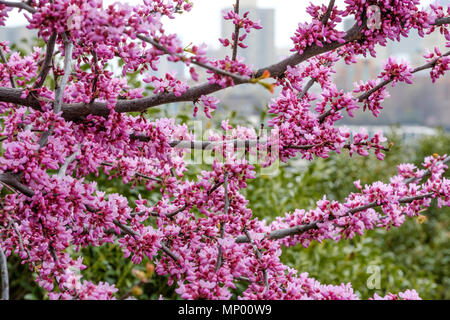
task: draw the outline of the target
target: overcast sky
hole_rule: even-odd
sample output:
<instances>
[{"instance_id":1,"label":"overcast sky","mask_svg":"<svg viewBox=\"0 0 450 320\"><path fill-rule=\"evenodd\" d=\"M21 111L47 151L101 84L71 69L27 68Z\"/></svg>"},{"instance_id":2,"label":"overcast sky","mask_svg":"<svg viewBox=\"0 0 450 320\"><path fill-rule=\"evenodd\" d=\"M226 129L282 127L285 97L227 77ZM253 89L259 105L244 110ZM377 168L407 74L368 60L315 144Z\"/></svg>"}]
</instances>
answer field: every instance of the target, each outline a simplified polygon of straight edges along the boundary
<instances>
[{"instance_id":1,"label":"overcast sky","mask_svg":"<svg viewBox=\"0 0 450 320\"><path fill-rule=\"evenodd\" d=\"M204 42L210 46L217 48L219 45L218 38L220 35L221 10L225 8L231 8L236 0L190 0L195 4L193 9L189 14L179 16L165 25L168 32L179 34L185 43L194 43L199 44ZM290 37L292 36L299 22L304 21L309 17L305 13L305 9L310 1L302 0L258 0L258 6L265 8L276 8L275 26L276 38L276 45L279 47L286 47L291 45ZM19 16L19 14L12 14L7 25L16 25L25 24L26 20ZM313 3L328 3L328 0L314 0ZM105 0L104 3L108 4L118 2L115 0ZM345 0L337 0L336 3L342 7ZM424 5L433 2L433 0L421 0ZM142 0L127 0L128 3L138 3ZM242 3L247 0L241 0Z\"/></svg>"}]
</instances>

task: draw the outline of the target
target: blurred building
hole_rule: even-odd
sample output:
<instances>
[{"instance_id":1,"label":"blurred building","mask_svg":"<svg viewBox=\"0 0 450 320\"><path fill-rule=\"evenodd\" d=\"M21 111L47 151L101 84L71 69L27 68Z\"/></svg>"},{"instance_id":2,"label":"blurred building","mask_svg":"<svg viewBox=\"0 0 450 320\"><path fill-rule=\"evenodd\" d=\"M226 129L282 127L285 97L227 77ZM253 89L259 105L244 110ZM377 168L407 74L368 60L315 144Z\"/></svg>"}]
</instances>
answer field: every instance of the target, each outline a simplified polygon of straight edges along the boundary
<instances>
[{"instance_id":1,"label":"blurred building","mask_svg":"<svg viewBox=\"0 0 450 320\"><path fill-rule=\"evenodd\" d=\"M250 11L249 16L253 21L258 21L263 28L260 30L252 30L244 41L248 47L244 49L239 47L238 50L238 56L244 58L246 63L256 69L271 65L277 60L278 54L275 44L275 9L271 8L259 8L256 0L240 0L240 15ZM271 96L267 90L257 85L242 85L231 90L226 90L217 94L223 105L232 110L239 110L240 114L251 115L260 112L263 107L267 104ZM234 24L230 21L221 19L221 38L230 38L234 30ZM231 49L222 47L218 50L219 57L231 56ZM243 35L242 29L239 35Z\"/></svg>"}]
</instances>

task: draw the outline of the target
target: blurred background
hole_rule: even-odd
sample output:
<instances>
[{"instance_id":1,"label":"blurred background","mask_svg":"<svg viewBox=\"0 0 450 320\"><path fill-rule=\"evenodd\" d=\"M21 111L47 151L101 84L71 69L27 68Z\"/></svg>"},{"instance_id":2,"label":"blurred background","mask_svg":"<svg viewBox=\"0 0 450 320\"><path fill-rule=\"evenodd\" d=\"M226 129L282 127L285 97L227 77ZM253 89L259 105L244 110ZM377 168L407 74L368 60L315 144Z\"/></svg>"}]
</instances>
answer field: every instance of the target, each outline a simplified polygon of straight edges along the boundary
<instances>
[{"instance_id":1,"label":"blurred background","mask_svg":"<svg viewBox=\"0 0 450 320\"><path fill-rule=\"evenodd\" d=\"M371 133L381 129L394 145L384 161L379 161L372 155L366 158L356 157L350 160L347 154L333 155L328 159L318 159L311 162L295 159L281 165L278 175L267 177L258 175L243 192L249 201L249 206L258 218L270 221L276 217L299 208L310 209L325 193L329 199L343 200L350 192L356 192L352 181L360 179L362 184L380 180L385 181L396 172L396 165L409 161L420 165L424 157L434 153L450 155L450 79L448 75L432 85L428 70L415 75L414 85L397 84L395 88L388 88L391 97L385 101L383 111L378 119L367 113L357 112L354 118L346 118L338 123L356 130L363 126ZM449 235L450 209L432 207L423 212L427 220L409 220L399 229L388 231L376 230L350 241L315 243L308 249L298 247L285 250L282 258L284 262L302 272L308 272L323 283L337 284L350 282L362 298L415 288L424 299L450 299L450 248ZM241 12L250 11L250 16L261 22L263 29L252 33L247 42L249 49L240 49L238 54L256 68L271 65L290 54L291 40L298 23L309 19L304 11L309 1L277 0L241 0ZM154 275L154 265L148 260L137 266L123 259L123 254L114 245L106 245L100 248L87 248L73 254L84 255L84 262L88 267L83 273L86 279L94 281L107 281L119 286L118 298L135 297L140 299L175 298L174 286L167 287L167 278ZM274 96L260 86L242 85L216 94L221 101L219 109L214 112L211 120L199 114L198 118L192 119L192 104L181 103L149 109L148 117L175 117L179 123L191 125L193 120L202 120L205 128L220 128L221 120L230 119L231 125L259 126L268 121L267 105ZM230 54L229 48L220 48L218 38L230 37L234 25L221 19L221 12L232 7L233 0L196 0L192 13L184 14L173 21L166 21L168 32L177 33L186 45L207 43L209 57L221 58ZM445 52L445 38L438 33L422 38L413 32L409 38L377 48L378 58L362 58L354 65L337 64L335 79L337 87L351 92L354 82L377 78L384 62L390 56L409 61L414 68L425 63L423 56L427 49L439 48ZM9 259L11 277L11 294L14 299L46 299L46 294L35 284L32 272L15 257ZM25 28L26 20L16 10L11 16L6 27L0 27L0 41L8 40L13 49L26 53L32 45L45 45L35 39L35 32ZM130 205L139 195L158 202L158 193L148 191L139 185L134 189L118 180L110 181L104 176L88 178L97 181L100 188L108 192L119 192L129 197ZM161 60L159 76L173 70L192 85L183 65ZM371 266L380 268L380 288L372 288L367 285ZM127 75L133 87L146 87L137 73ZM198 172L209 168L205 166L191 166L188 177L194 179ZM353 20L345 20L340 27L344 31L353 24ZM239 283L235 293L245 290L247 283ZM450 5L450 0L440 0L441 5ZM325 0L320 0L313 3L329 3ZM343 5L343 0L337 0L338 5ZM422 1L423 6L432 1Z\"/></svg>"}]
</instances>

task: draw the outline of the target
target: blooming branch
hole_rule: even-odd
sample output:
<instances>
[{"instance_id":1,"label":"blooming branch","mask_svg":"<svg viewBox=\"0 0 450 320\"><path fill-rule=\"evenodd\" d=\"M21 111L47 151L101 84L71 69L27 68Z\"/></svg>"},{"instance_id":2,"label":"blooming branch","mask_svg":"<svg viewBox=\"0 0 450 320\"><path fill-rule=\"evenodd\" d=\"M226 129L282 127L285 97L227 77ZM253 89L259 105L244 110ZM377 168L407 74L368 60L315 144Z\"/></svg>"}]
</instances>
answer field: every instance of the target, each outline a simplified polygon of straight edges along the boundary
<instances>
[{"instance_id":1,"label":"blooming branch","mask_svg":"<svg viewBox=\"0 0 450 320\"><path fill-rule=\"evenodd\" d=\"M9 300L9 280L7 264L7 260L5 255L1 247L0 248L0 269L1 289L1 300Z\"/></svg>"}]
</instances>

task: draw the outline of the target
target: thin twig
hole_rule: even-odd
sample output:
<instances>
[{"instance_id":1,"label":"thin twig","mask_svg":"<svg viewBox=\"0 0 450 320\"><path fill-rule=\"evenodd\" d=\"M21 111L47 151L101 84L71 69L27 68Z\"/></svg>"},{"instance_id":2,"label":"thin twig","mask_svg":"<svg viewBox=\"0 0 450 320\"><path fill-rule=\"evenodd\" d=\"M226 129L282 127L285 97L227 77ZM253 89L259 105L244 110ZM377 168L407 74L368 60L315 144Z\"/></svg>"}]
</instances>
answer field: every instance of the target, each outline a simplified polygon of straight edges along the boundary
<instances>
[{"instance_id":1,"label":"thin twig","mask_svg":"<svg viewBox=\"0 0 450 320\"><path fill-rule=\"evenodd\" d=\"M92 50L93 61L93 65L92 69L94 70L95 74L95 75L92 86L92 97L90 101L90 104L93 104L96 98L97 85L99 77L99 73L97 65L98 63L98 59L97 52L94 50Z\"/></svg>"},{"instance_id":2,"label":"thin twig","mask_svg":"<svg viewBox=\"0 0 450 320\"><path fill-rule=\"evenodd\" d=\"M317 78L311 78L306 85L302 91L298 96L298 99L301 100L308 92L317 81ZM329 61L324 64L325 67L329 67L331 65L331 61L330 63Z\"/></svg>"},{"instance_id":3,"label":"thin twig","mask_svg":"<svg viewBox=\"0 0 450 320\"><path fill-rule=\"evenodd\" d=\"M18 237L19 241L19 245L22 251L27 253L28 259L31 263L33 267L34 270L36 270L36 268L34 262L31 261L31 255L29 251L24 245L22 236L20 232L15 224L15 221L10 221L11 225L15 232Z\"/></svg>"},{"instance_id":4,"label":"thin twig","mask_svg":"<svg viewBox=\"0 0 450 320\"><path fill-rule=\"evenodd\" d=\"M180 260L167 246L166 244L162 243L161 244L161 250L165 253L180 266L179 260Z\"/></svg>"},{"instance_id":5,"label":"thin twig","mask_svg":"<svg viewBox=\"0 0 450 320\"><path fill-rule=\"evenodd\" d=\"M228 187L228 179L229 173L227 170L224 175L224 180L223 184L224 192L224 216L228 215L229 206ZM219 243L218 246L218 257L217 259L215 271L218 272L221 267L223 263L223 251L222 247ZM220 225L220 239L223 239L225 235L225 222L221 222Z\"/></svg>"},{"instance_id":6,"label":"thin twig","mask_svg":"<svg viewBox=\"0 0 450 320\"><path fill-rule=\"evenodd\" d=\"M315 78L311 78L306 85L303 90L298 96L298 99L301 100L307 93L315 83L318 80Z\"/></svg>"},{"instance_id":7,"label":"thin twig","mask_svg":"<svg viewBox=\"0 0 450 320\"><path fill-rule=\"evenodd\" d=\"M55 100L53 104L53 110L56 115L62 110L62 105L64 92L72 69L71 63L72 61L73 43L68 39L66 34L61 34L64 42L65 51L64 64L64 72L63 76L59 80L58 85L56 89L55 96ZM39 142L40 148L42 148L48 143L48 138L52 135L53 131L53 125L48 130L41 135Z\"/></svg>"},{"instance_id":8,"label":"thin twig","mask_svg":"<svg viewBox=\"0 0 450 320\"><path fill-rule=\"evenodd\" d=\"M168 218L172 218L182 212L187 209L187 205L185 204L180 208L172 212L164 214ZM130 213L131 217L139 216L143 216L147 213L145 212L138 212L136 213ZM151 212L150 215L152 215L154 217L159 217L158 213L156 212Z\"/></svg>"},{"instance_id":9,"label":"thin twig","mask_svg":"<svg viewBox=\"0 0 450 320\"><path fill-rule=\"evenodd\" d=\"M135 238L139 238L140 235L128 226L125 225L121 223L117 220L116 219L113 221L114 225L115 225L126 234L127 234Z\"/></svg>"},{"instance_id":10,"label":"thin twig","mask_svg":"<svg viewBox=\"0 0 450 320\"><path fill-rule=\"evenodd\" d=\"M445 24L450 24L450 16L446 17L436 19L436 20L433 25L437 26L441 26Z\"/></svg>"},{"instance_id":11,"label":"thin twig","mask_svg":"<svg viewBox=\"0 0 450 320\"><path fill-rule=\"evenodd\" d=\"M7 260L2 248L0 246L0 268L1 288L1 300L9 300L9 280L7 264Z\"/></svg>"},{"instance_id":12,"label":"thin twig","mask_svg":"<svg viewBox=\"0 0 450 320\"><path fill-rule=\"evenodd\" d=\"M186 210L187 209L187 205L185 204L184 206L177 210L171 213L167 214L166 213L166 217L171 218Z\"/></svg>"},{"instance_id":13,"label":"thin twig","mask_svg":"<svg viewBox=\"0 0 450 320\"><path fill-rule=\"evenodd\" d=\"M256 255L258 259L261 263L262 265L262 254L261 252L253 242L250 235L249 231L245 228L243 229L246 238L248 239L248 243L250 243L251 244ZM266 290L270 289L269 288L268 278L266 269L262 268L264 284Z\"/></svg>"},{"instance_id":14,"label":"thin twig","mask_svg":"<svg viewBox=\"0 0 450 320\"><path fill-rule=\"evenodd\" d=\"M5 54L1 45L0 46L0 57L2 61L5 65L8 71L11 85L12 88L16 88L17 87L14 79L12 74L11 73L9 68L7 59Z\"/></svg>"},{"instance_id":15,"label":"thin twig","mask_svg":"<svg viewBox=\"0 0 450 320\"><path fill-rule=\"evenodd\" d=\"M126 234L127 234L135 238L140 238L140 234L135 231L128 226L125 225L121 223L117 220L114 220L113 223L121 230ZM171 258L178 264L179 264L179 258L163 243L161 243L161 250L165 253Z\"/></svg>"}]
</instances>

